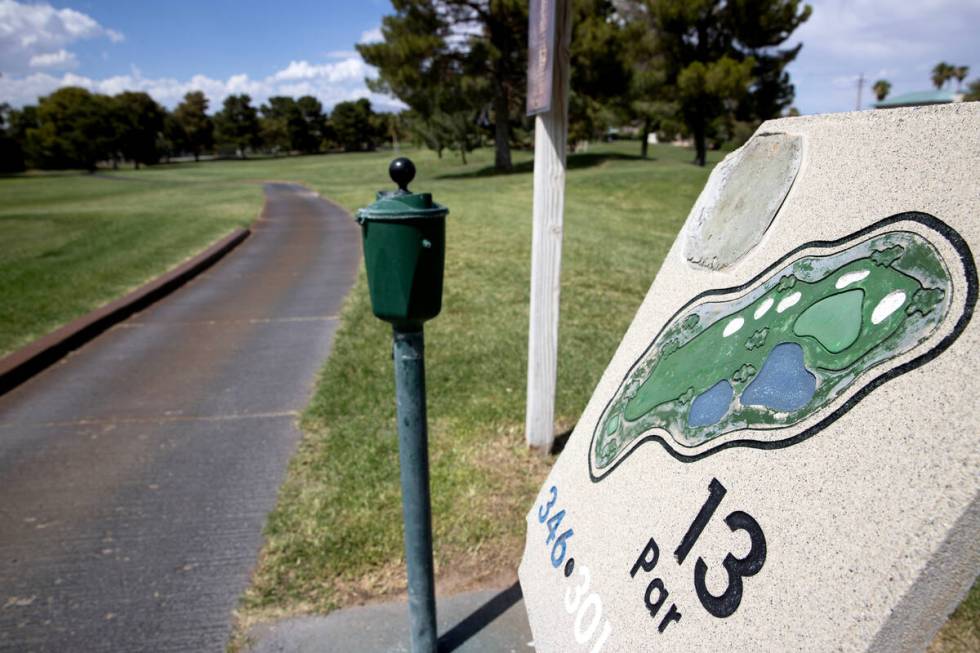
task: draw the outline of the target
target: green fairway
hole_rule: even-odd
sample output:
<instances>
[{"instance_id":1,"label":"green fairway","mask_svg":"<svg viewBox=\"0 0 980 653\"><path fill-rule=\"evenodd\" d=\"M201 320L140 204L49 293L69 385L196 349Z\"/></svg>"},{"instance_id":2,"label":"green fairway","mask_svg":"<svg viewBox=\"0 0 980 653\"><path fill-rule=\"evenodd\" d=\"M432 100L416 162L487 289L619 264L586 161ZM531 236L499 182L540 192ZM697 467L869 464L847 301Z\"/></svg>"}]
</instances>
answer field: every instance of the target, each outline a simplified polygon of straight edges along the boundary
<instances>
[{"instance_id":1,"label":"green fairway","mask_svg":"<svg viewBox=\"0 0 980 653\"><path fill-rule=\"evenodd\" d=\"M261 187L234 182L206 183L175 173L175 166L159 170L97 175L74 173L0 178L0 295L3 303L0 312L0 356L129 291L194 254L236 227L248 225L261 205Z\"/></svg>"}]
</instances>

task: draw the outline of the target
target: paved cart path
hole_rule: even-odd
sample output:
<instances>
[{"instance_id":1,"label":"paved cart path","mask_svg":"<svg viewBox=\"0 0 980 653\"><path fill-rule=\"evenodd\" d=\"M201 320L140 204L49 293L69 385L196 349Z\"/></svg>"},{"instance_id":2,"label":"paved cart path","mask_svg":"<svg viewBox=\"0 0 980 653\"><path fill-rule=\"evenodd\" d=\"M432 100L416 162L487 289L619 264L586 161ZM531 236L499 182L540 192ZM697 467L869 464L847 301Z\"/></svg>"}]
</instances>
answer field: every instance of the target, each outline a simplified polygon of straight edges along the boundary
<instances>
[{"instance_id":1,"label":"paved cart path","mask_svg":"<svg viewBox=\"0 0 980 653\"><path fill-rule=\"evenodd\" d=\"M267 184L265 213L250 238L228 257L161 302L136 315L0 399L0 651L223 651L237 598L246 585L261 542L261 530L299 436L295 421L311 395L316 373L329 353L341 303L354 280L360 253L358 228L346 213L298 185Z\"/></svg>"}]
</instances>

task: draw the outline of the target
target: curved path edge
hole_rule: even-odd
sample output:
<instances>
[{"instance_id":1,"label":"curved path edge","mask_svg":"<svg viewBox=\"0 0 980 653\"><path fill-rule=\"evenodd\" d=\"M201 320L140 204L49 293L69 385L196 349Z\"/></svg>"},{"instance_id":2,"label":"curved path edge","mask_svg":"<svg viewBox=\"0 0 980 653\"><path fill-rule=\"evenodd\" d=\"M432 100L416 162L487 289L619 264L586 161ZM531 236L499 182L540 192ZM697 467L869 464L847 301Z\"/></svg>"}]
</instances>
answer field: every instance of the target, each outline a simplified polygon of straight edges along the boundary
<instances>
[{"instance_id":1,"label":"curved path edge","mask_svg":"<svg viewBox=\"0 0 980 653\"><path fill-rule=\"evenodd\" d=\"M244 241L252 231L247 228L237 228L198 254L127 294L100 307L39 338L10 354L0 359L0 396L27 380L118 323L166 296L211 266Z\"/></svg>"},{"instance_id":2,"label":"curved path edge","mask_svg":"<svg viewBox=\"0 0 980 653\"><path fill-rule=\"evenodd\" d=\"M297 421L314 391L317 375L331 351L345 300L357 278L361 257L360 230L349 213L299 184L265 183L263 209L245 242L181 287L124 320L0 398L0 602L12 603L0 612L0 651L49 651L201 653L225 650L231 630L233 612L249 581L262 545L262 531L301 436Z\"/></svg>"}]
</instances>

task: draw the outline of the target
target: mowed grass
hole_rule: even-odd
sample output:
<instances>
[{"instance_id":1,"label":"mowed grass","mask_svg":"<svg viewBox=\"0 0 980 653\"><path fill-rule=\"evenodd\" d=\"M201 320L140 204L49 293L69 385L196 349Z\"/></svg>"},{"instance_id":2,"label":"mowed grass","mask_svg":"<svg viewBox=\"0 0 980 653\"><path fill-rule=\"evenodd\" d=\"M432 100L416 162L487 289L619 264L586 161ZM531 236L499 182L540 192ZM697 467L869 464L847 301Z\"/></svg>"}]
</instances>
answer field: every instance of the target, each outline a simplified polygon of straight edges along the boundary
<instances>
[{"instance_id":1,"label":"mowed grass","mask_svg":"<svg viewBox=\"0 0 980 653\"><path fill-rule=\"evenodd\" d=\"M248 225L262 203L260 186L227 182L207 184L189 179L160 182L169 175L133 171L104 176L81 173L30 175L0 178L0 356L135 288L204 248L236 227Z\"/></svg>"},{"instance_id":2,"label":"mowed grass","mask_svg":"<svg viewBox=\"0 0 980 653\"><path fill-rule=\"evenodd\" d=\"M980 578L973 586L964 600L939 631L928 649L927 653L975 653L980 650Z\"/></svg>"}]
</instances>

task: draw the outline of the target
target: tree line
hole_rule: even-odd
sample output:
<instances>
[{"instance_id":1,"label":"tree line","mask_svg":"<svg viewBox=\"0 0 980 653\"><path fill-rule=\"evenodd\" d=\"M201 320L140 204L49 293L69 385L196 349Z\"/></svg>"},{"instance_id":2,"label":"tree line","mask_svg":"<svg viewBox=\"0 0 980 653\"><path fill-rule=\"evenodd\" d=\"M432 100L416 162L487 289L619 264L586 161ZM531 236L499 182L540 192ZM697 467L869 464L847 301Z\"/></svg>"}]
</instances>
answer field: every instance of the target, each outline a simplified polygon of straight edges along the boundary
<instances>
[{"instance_id":1,"label":"tree line","mask_svg":"<svg viewBox=\"0 0 980 653\"><path fill-rule=\"evenodd\" d=\"M393 134L397 139L397 116L375 112L367 99L339 103L328 114L318 99L308 95L297 99L278 95L256 108L247 94L228 96L214 116L208 114L209 101L202 91L190 91L171 112L143 92L125 91L112 96L95 93L79 87L64 87L40 99L38 104L15 109L0 104L0 172L15 172L30 168L53 169L81 168L94 171L100 163L115 166L128 161L137 167L192 154L196 161L203 154L244 157L256 151L274 154L315 153L327 150L355 151L373 149Z\"/></svg>"},{"instance_id":2,"label":"tree line","mask_svg":"<svg viewBox=\"0 0 980 653\"><path fill-rule=\"evenodd\" d=\"M704 165L707 148L747 138L761 121L780 115L790 106L795 92L785 69L803 46L783 46L797 27L810 18L811 8L799 0L572 0L573 28L571 44L570 142L599 139L611 125L635 124L641 131L641 151L645 157L648 133L692 138L698 163ZM486 139L494 141L496 169L511 169L511 147L529 145L533 123L524 116L527 59L528 3L524 0L392 0L394 13L382 19L383 41L356 46L363 59L377 69L378 77L367 81L373 90L394 95L408 106L414 137L439 153L449 149L463 155Z\"/></svg>"},{"instance_id":3,"label":"tree line","mask_svg":"<svg viewBox=\"0 0 980 653\"><path fill-rule=\"evenodd\" d=\"M212 117L204 94L193 91L172 111L166 111L144 93L126 92L110 97L75 88L59 89L34 106L16 110L0 106L0 168L6 171L30 167L93 167L100 162L146 164L182 154L240 156L259 151L277 153L372 149L385 140L409 139L438 153L456 152L465 164L468 151L492 143L496 170L511 170L511 149L531 147L534 121L525 116L528 18L527 0L392 0L393 13L382 19L382 41L356 45L363 59L377 70L377 77L366 80L370 90L399 98L409 109L399 113L375 113L367 100L338 103L328 115L314 97L274 97L256 108L247 95L231 95ZM692 140L696 163L704 166L707 150L744 142L764 120L794 114L794 87L785 68L798 56L803 44L787 45L793 33L813 12L802 0L571 0L573 19L570 56L569 142L574 146L603 138L611 127L627 126L639 136L641 156L647 156L648 135ZM959 88L969 68L942 63L932 73L937 89L955 79ZM891 90L885 79L873 85L879 100ZM972 99L980 90L973 81L965 97Z\"/></svg>"},{"instance_id":4,"label":"tree line","mask_svg":"<svg viewBox=\"0 0 980 653\"><path fill-rule=\"evenodd\" d=\"M248 95L230 95L212 117L204 93L190 92L173 111L168 111L143 92L125 92L109 97L78 88L63 88L20 110L0 105L0 170L9 171L26 167L94 169L100 162L150 164L175 156L213 152L229 157L260 151L276 153L371 149L382 141L409 138L438 152L453 151L465 162L467 153L482 144L493 143L496 170L511 170L511 148L530 147L534 122L525 116L528 4L525 0L392 0L394 13L382 19L383 41L356 46L365 61L378 71L377 78L366 80L370 89L399 98L409 109L399 114L376 114L367 100L339 103L328 116L315 97L274 97L256 108ZM808 19L812 10L800 0L572 0L571 81L569 138L573 145L602 138L611 126L631 125L639 132L641 155L646 156L649 133L692 139L697 163L704 165L707 149L743 142L762 121L782 114L789 108L795 92L786 70L803 45L783 46L797 27Z\"/></svg>"}]
</instances>

